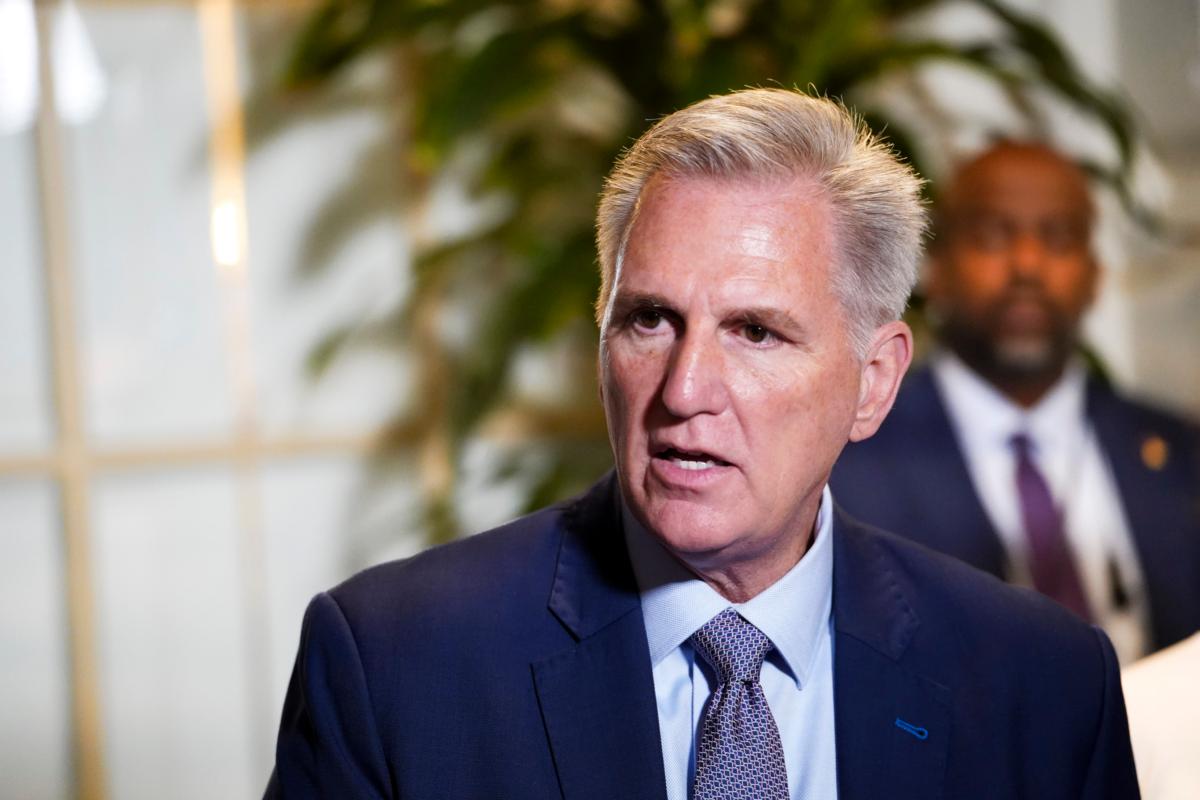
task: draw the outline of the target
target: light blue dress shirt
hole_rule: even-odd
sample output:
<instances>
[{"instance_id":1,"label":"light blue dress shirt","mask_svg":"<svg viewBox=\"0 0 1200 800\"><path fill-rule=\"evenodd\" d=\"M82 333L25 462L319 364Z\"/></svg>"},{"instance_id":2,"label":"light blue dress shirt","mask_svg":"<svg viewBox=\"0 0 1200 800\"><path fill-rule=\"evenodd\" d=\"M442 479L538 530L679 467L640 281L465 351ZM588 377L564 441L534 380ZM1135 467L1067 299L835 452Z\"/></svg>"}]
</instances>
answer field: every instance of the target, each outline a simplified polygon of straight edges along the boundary
<instances>
[{"instance_id":1,"label":"light blue dress shirt","mask_svg":"<svg viewBox=\"0 0 1200 800\"><path fill-rule=\"evenodd\" d=\"M825 486L817 518L815 541L799 562L776 583L746 603L732 604L675 560L635 519L626 507L622 509L626 541L639 588L653 671L668 800L686 800L691 797L697 739L706 701L718 682L710 666L697 656L687 640L699 627L730 606L769 637L775 647L764 662L760 682L781 734L791 800L832 800L837 797L832 660L832 502L829 488Z\"/></svg>"}]
</instances>

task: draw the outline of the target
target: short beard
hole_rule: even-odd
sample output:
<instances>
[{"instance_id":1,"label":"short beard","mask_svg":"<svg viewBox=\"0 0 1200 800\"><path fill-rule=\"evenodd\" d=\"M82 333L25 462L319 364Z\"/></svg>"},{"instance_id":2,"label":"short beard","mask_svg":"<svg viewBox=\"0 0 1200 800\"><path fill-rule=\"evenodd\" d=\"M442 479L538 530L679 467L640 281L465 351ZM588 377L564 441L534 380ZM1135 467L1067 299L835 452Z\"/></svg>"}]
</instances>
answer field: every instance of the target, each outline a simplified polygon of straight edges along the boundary
<instances>
[{"instance_id":1,"label":"short beard","mask_svg":"<svg viewBox=\"0 0 1200 800\"><path fill-rule=\"evenodd\" d=\"M942 341L975 371L991 382L1000 386L1019 386L1052 382L1061 374L1077 344L1075 333L1071 330L1059 330L1040 337L1022 337L990 338L988 333L971 324L958 320L946 319L940 329L939 334Z\"/></svg>"},{"instance_id":2,"label":"short beard","mask_svg":"<svg viewBox=\"0 0 1200 800\"><path fill-rule=\"evenodd\" d=\"M1055 372L1060 369L1065 360L1064 348L1057 342L1048 337L1040 338L1013 338L999 340L991 343L991 359L994 369L1014 377L1023 376L1034 378Z\"/></svg>"}]
</instances>

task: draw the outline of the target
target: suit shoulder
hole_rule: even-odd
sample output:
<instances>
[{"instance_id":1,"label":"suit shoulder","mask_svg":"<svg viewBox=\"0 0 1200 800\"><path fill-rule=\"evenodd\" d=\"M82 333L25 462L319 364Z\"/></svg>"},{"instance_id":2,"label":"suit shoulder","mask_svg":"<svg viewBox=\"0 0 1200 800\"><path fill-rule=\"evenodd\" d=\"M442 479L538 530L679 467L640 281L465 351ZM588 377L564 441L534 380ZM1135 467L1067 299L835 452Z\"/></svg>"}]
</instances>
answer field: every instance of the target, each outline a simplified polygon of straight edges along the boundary
<instances>
[{"instance_id":1,"label":"suit shoulder","mask_svg":"<svg viewBox=\"0 0 1200 800\"><path fill-rule=\"evenodd\" d=\"M930 549L906 538L856 522L857 534L872 539L896 572L895 581L898 588L913 606L913 611L927 632L937 636L948 634L961 643L984 640L989 651L1014 647L1033 648L1024 652L1031 656L1039 652L1050 658L1071 646L1095 654L1095 635L1091 626L1053 601L1033 590L1011 585L958 559Z\"/></svg>"},{"instance_id":2,"label":"suit shoulder","mask_svg":"<svg viewBox=\"0 0 1200 800\"><path fill-rule=\"evenodd\" d=\"M478 617L488 608L526 604L544 605L549 593L563 528L564 506L553 506L484 532L427 550L412 557L369 567L328 591L353 626L371 621L394 621L399 617L423 617L443 619Z\"/></svg>"},{"instance_id":3,"label":"suit shoulder","mask_svg":"<svg viewBox=\"0 0 1200 800\"><path fill-rule=\"evenodd\" d=\"M1157 471L1165 467L1191 492L1200 473L1200 425L1196 421L1149 403L1118 394L1107 386L1093 385L1089 387L1089 416L1103 447L1112 455L1127 459L1139 459Z\"/></svg>"},{"instance_id":4,"label":"suit shoulder","mask_svg":"<svg viewBox=\"0 0 1200 800\"><path fill-rule=\"evenodd\" d=\"M1150 401L1130 396L1103 385L1088 386L1093 414L1109 414L1117 416L1136 426L1144 433L1156 433L1170 440L1180 441L1200 442L1200 421Z\"/></svg>"},{"instance_id":5,"label":"suit shoulder","mask_svg":"<svg viewBox=\"0 0 1200 800\"><path fill-rule=\"evenodd\" d=\"M979 764L1010 763L1019 779L998 770L981 784L996 790L996 796L1102 796L1083 789L1087 785L1105 785L1109 769L1128 787L1131 775L1116 655L1104 634L1044 597L1005 584L991 576L914 543L850 521L843 528L852 561L865 565L846 582L870 589L875 601L859 601L858 619L867 619L866 610L887 621L886 626L859 623L847 633L856 640L847 649L854 653L859 642L872 649L877 664L884 657L943 704L960 758L949 782L958 787L947 796L978 796L981 790L977 770ZM1019 766L1039 757L1052 766L1029 781ZM870 640L871 630L887 632ZM1103 796L1127 796L1123 790Z\"/></svg>"}]
</instances>

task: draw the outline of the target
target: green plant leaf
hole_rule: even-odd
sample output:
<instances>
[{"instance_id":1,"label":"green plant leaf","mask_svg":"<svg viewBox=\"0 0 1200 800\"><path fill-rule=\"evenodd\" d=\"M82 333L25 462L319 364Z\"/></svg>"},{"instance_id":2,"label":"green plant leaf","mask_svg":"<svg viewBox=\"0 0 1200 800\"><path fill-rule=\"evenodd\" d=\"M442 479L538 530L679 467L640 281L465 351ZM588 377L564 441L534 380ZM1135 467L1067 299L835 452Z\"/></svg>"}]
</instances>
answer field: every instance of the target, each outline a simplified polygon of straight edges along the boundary
<instances>
[{"instance_id":1,"label":"green plant leaf","mask_svg":"<svg viewBox=\"0 0 1200 800\"><path fill-rule=\"evenodd\" d=\"M1021 14L994 0L974 0L988 10L1008 27L1011 44L1030 59L1039 78L1062 97L1082 111L1096 118L1104 124L1113 138L1118 150L1123 175L1127 178L1132 167L1134 151L1133 123L1129 112L1114 94L1094 88L1078 68L1062 46L1046 27L1029 16Z\"/></svg>"}]
</instances>

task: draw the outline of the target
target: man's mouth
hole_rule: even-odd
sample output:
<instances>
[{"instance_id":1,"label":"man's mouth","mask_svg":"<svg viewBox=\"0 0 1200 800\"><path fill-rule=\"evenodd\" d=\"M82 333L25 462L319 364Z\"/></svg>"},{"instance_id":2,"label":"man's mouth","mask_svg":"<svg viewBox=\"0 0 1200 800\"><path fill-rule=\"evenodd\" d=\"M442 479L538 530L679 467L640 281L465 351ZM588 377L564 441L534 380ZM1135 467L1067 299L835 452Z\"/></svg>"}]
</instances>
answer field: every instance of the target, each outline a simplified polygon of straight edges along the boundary
<instances>
[{"instance_id":1,"label":"man's mouth","mask_svg":"<svg viewBox=\"0 0 1200 800\"><path fill-rule=\"evenodd\" d=\"M654 454L654 458L665 460L682 469L696 471L722 466L731 466L731 464L711 454L701 451L690 451L669 447Z\"/></svg>"},{"instance_id":2,"label":"man's mouth","mask_svg":"<svg viewBox=\"0 0 1200 800\"><path fill-rule=\"evenodd\" d=\"M1053 305L1042 293L1030 290L1011 291L1002 297L995 307L994 313L1001 327L1009 332L1020 333L1040 333L1055 326L1057 314Z\"/></svg>"}]
</instances>

